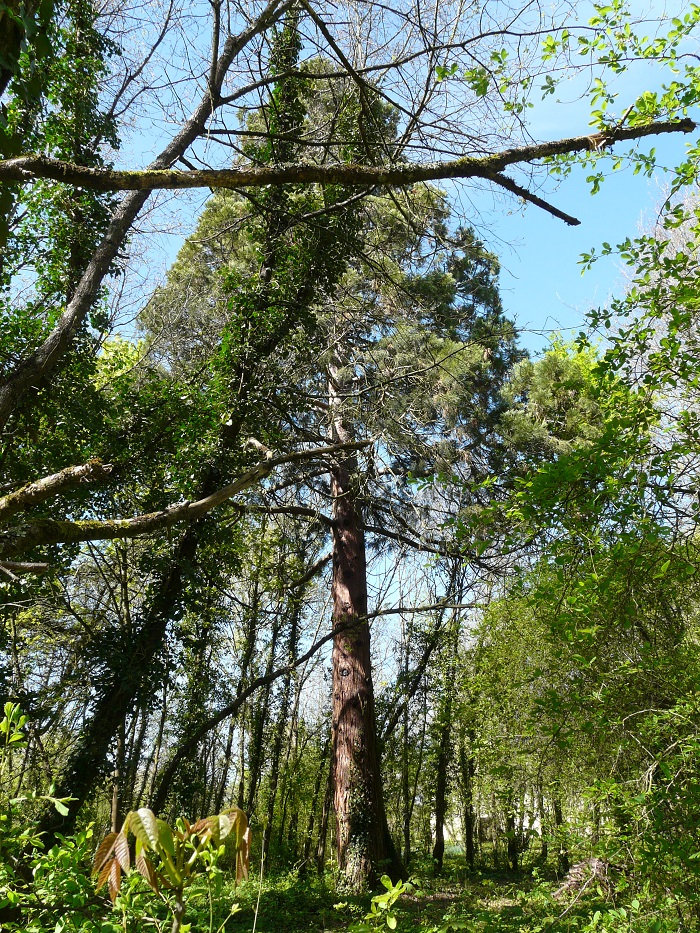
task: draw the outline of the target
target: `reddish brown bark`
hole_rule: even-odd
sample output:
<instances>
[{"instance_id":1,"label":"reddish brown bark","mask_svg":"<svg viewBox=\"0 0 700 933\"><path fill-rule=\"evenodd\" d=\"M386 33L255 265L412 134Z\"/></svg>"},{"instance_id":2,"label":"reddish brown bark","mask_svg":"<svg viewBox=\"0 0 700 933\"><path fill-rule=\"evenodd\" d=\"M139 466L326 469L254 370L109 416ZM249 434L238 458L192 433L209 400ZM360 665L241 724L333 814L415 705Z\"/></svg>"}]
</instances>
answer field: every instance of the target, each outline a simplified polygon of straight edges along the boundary
<instances>
[{"instance_id":1,"label":"reddish brown bark","mask_svg":"<svg viewBox=\"0 0 700 933\"><path fill-rule=\"evenodd\" d=\"M332 474L333 516L333 625L345 627L333 640L333 770L337 852L339 867L349 888L359 891L384 871L395 880L403 874L403 869L389 832L383 800L377 737L370 652L370 633L367 618L367 581L365 543L353 482L357 472L357 459L354 453L335 466ZM350 436L339 415L334 424L336 439Z\"/></svg>"}]
</instances>

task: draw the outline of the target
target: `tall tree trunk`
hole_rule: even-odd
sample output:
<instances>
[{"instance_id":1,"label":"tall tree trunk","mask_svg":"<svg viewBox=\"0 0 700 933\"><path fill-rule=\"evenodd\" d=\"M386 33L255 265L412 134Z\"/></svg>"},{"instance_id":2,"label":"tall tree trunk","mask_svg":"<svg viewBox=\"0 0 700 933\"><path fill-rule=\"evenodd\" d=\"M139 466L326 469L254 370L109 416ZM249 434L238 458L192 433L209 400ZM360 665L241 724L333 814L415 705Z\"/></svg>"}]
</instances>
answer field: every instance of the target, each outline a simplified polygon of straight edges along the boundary
<instances>
[{"instance_id":1,"label":"tall tree trunk","mask_svg":"<svg viewBox=\"0 0 700 933\"><path fill-rule=\"evenodd\" d=\"M255 574L253 582L252 604L246 614L245 638L240 661L241 674L237 689L237 696L241 693L245 686L256 642L259 593L259 584L262 562L259 556L255 563ZM224 758L224 766L216 800L215 812L220 812L223 806L228 779L228 775L231 765L236 719L232 718L230 724ZM244 719L241 714L240 721L240 730L242 736L244 732ZM243 790L239 788L238 800L242 799Z\"/></svg>"},{"instance_id":2,"label":"tall tree trunk","mask_svg":"<svg viewBox=\"0 0 700 933\"><path fill-rule=\"evenodd\" d=\"M442 872L445 846L444 833L444 825L447 812L448 786L448 770L452 752L452 726L453 686L456 674L458 639L458 620L457 613L453 612L451 623L451 637L449 647L450 652L443 676L438 727L438 754L435 797L435 841L433 852L436 875ZM453 581L457 571L453 571Z\"/></svg>"},{"instance_id":3,"label":"tall tree trunk","mask_svg":"<svg viewBox=\"0 0 700 933\"><path fill-rule=\"evenodd\" d=\"M540 825L540 837L541 841L540 850L540 858L543 865L546 865L548 857L548 846L549 822L546 810L543 791L541 783L538 783L537 790L537 802L538 814Z\"/></svg>"},{"instance_id":4,"label":"tall tree trunk","mask_svg":"<svg viewBox=\"0 0 700 933\"><path fill-rule=\"evenodd\" d=\"M334 637L332 658L333 680L333 767L337 854L339 868L349 889L359 892L375 879L379 865L395 878L405 874L389 831L382 793L370 653L365 542L354 484L358 471L357 457L352 455L332 467L333 525L333 574L332 581L333 625L342 629ZM333 366L330 373L329 393L334 439L340 443L352 442L352 433L344 423L340 405L347 390L339 366Z\"/></svg>"},{"instance_id":5,"label":"tall tree trunk","mask_svg":"<svg viewBox=\"0 0 700 933\"><path fill-rule=\"evenodd\" d=\"M268 723L271 692L271 686L269 685L262 691L262 695L252 710L251 737L249 748L249 780L245 810L249 816L253 813L255 807L257 792L261 777L265 747L265 731ZM282 622L281 613L276 613L274 620L265 672L265 676L269 677L275 666L278 640ZM280 722L279 727L283 730L285 724Z\"/></svg>"},{"instance_id":6,"label":"tall tree trunk","mask_svg":"<svg viewBox=\"0 0 700 933\"><path fill-rule=\"evenodd\" d=\"M450 703L448 698L439 731L439 742L435 794L435 840L432 852L436 874L441 874L443 867L445 845L444 834L444 825L447 809L447 774L450 745L451 719L448 711Z\"/></svg>"},{"instance_id":7,"label":"tall tree trunk","mask_svg":"<svg viewBox=\"0 0 700 933\"><path fill-rule=\"evenodd\" d=\"M403 715L402 758L402 792L403 814L403 863L408 868L410 864L411 852L411 820L413 809L413 798L410 793L409 748L409 727L408 706L404 706Z\"/></svg>"},{"instance_id":8,"label":"tall tree trunk","mask_svg":"<svg viewBox=\"0 0 700 933\"><path fill-rule=\"evenodd\" d=\"M217 814L222 811L228 781L228 777L231 761L236 720L232 718L229 725L223 763L222 771L215 800L214 810Z\"/></svg>"},{"instance_id":9,"label":"tall tree trunk","mask_svg":"<svg viewBox=\"0 0 700 933\"><path fill-rule=\"evenodd\" d=\"M296 685L294 700L291 711L290 722L290 732L285 761L282 784L283 790L282 794L283 804L279 832L280 847L286 845L288 849L288 855L296 862L298 847L298 796L294 778L299 766L299 707L303 683L300 679ZM287 827L287 814L291 803L291 811L289 827Z\"/></svg>"},{"instance_id":10,"label":"tall tree trunk","mask_svg":"<svg viewBox=\"0 0 700 933\"><path fill-rule=\"evenodd\" d=\"M460 733L459 750L459 765L462 789L463 820L465 849L465 858L470 869L474 870L475 860L475 840L476 826L474 800L474 794L475 762L473 754L474 734L472 730L467 728L462 728Z\"/></svg>"},{"instance_id":11,"label":"tall tree trunk","mask_svg":"<svg viewBox=\"0 0 700 933\"><path fill-rule=\"evenodd\" d=\"M123 805L127 807L127 798L129 803L128 810L133 809L140 791L137 787L138 782L138 768L143 759L143 750L146 736L146 732L150 718L145 703L142 703L134 718L134 725L140 719L139 729L128 755L128 765L124 783L128 793L128 797L123 798ZM139 783L143 786L143 780Z\"/></svg>"},{"instance_id":12,"label":"tall tree trunk","mask_svg":"<svg viewBox=\"0 0 700 933\"><path fill-rule=\"evenodd\" d=\"M123 720L117 731L117 735L115 757L115 766L113 774L113 779L111 809L111 832L119 832L122 824L122 809L121 802L122 790L121 783L123 779L125 748L125 724Z\"/></svg>"},{"instance_id":13,"label":"tall tree trunk","mask_svg":"<svg viewBox=\"0 0 700 933\"><path fill-rule=\"evenodd\" d=\"M168 706L168 681L166 677L163 686L163 690L157 738L153 749L146 765L144 780L142 783L141 792L138 801L139 803L143 796L151 767L152 771L150 775L149 789L147 797L149 804L154 792L160 762L160 758L163 742L165 724Z\"/></svg>"},{"instance_id":14,"label":"tall tree trunk","mask_svg":"<svg viewBox=\"0 0 700 933\"><path fill-rule=\"evenodd\" d=\"M317 872L319 876L323 875L325 868L326 852L329 820L333 799L334 779L332 763L328 770L325 794L316 852L316 860Z\"/></svg>"},{"instance_id":15,"label":"tall tree trunk","mask_svg":"<svg viewBox=\"0 0 700 933\"><path fill-rule=\"evenodd\" d=\"M519 853L516 827L515 806L514 801L510 801L506 817L507 860L511 870L517 871L519 867L518 857Z\"/></svg>"},{"instance_id":16,"label":"tall tree trunk","mask_svg":"<svg viewBox=\"0 0 700 933\"><path fill-rule=\"evenodd\" d=\"M403 848L402 856L404 865L408 871L411 858L411 825L416 793L411 794L410 773L410 741L409 700L415 693L422 679L413 678L413 683L409 683L409 675L411 651L411 647L413 640L413 617L410 615L407 630L402 618L403 670L403 677L405 681L409 685L403 706L397 703L397 709L402 709L402 741L401 764L401 790L402 812ZM385 743L389 735L386 730L383 735Z\"/></svg>"},{"instance_id":17,"label":"tall tree trunk","mask_svg":"<svg viewBox=\"0 0 700 933\"><path fill-rule=\"evenodd\" d=\"M597 846L600 840L601 824L601 815L600 804L598 800L595 800L593 804L592 815L592 826L591 841L592 845Z\"/></svg>"},{"instance_id":18,"label":"tall tree trunk","mask_svg":"<svg viewBox=\"0 0 700 933\"><path fill-rule=\"evenodd\" d=\"M246 759L245 750L246 746L245 739L246 735L245 720L245 706L240 719L239 750L239 765L240 769L237 796L237 806L243 810L245 804Z\"/></svg>"}]
</instances>

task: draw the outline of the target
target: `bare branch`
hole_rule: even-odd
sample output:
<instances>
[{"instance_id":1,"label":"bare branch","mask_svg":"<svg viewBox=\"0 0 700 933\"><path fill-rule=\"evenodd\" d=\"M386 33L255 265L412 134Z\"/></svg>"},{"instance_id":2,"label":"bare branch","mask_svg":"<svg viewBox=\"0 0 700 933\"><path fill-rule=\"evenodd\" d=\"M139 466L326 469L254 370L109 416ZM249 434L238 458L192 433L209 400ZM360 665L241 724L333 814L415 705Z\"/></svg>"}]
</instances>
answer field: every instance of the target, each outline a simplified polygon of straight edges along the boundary
<instances>
[{"instance_id":1,"label":"bare branch","mask_svg":"<svg viewBox=\"0 0 700 933\"><path fill-rule=\"evenodd\" d=\"M578 219L562 211L548 202L518 184L513 180L506 176L499 173L493 176L493 181L507 190L521 197L525 200L541 208L571 226L577 226L581 223Z\"/></svg>"},{"instance_id":2,"label":"bare branch","mask_svg":"<svg viewBox=\"0 0 700 933\"><path fill-rule=\"evenodd\" d=\"M46 572L50 569L50 564L41 562L28 562L0 561L0 571L4 572L8 577L14 581L19 579L18 575L25 574L42 574Z\"/></svg>"},{"instance_id":3,"label":"bare branch","mask_svg":"<svg viewBox=\"0 0 700 933\"><path fill-rule=\"evenodd\" d=\"M477 602L463 603L453 603L448 600L419 606L399 606L383 610L378 610L367 615L366 619L372 619L381 616L403 614L414 614L449 609L453 610L472 609L479 608L482 604Z\"/></svg>"}]
</instances>

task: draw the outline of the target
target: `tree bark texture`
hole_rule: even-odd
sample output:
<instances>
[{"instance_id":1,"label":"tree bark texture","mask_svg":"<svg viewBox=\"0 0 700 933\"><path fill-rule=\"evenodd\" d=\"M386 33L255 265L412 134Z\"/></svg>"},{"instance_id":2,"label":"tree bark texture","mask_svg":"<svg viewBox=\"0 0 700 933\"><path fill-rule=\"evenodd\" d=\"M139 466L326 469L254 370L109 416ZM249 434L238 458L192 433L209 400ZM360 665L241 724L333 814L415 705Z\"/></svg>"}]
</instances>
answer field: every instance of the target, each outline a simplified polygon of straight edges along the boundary
<instances>
[{"instance_id":1,"label":"tree bark texture","mask_svg":"<svg viewBox=\"0 0 700 933\"><path fill-rule=\"evenodd\" d=\"M349 889L360 891L373 882L379 868L397 877L404 873L389 831L382 794L370 651L370 629L366 618L368 605L365 539L353 484L358 467L356 455L351 455L335 465L332 472L333 519L333 574L332 581L333 625L346 627L334 637L332 660L333 676L333 705L332 712L334 799L338 864ZM337 406L333 429L336 436L351 439L337 407L340 379L336 372L331 374L331 406Z\"/></svg>"}]
</instances>

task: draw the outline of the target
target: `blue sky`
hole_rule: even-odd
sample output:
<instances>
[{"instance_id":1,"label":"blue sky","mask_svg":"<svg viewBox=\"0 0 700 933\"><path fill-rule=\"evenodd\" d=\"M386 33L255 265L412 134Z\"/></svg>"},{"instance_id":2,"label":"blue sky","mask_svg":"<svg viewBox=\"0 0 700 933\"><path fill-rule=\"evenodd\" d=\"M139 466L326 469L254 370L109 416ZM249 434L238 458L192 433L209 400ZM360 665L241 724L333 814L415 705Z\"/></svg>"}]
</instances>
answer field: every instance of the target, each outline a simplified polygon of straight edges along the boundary
<instances>
[{"instance_id":1,"label":"blue sky","mask_svg":"<svg viewBox=\"0 0 700 933\"><path fill-rule=\"evenodd\" d=\"M581 253L600 252L601 244L606 241L614 245L652 226L663 198L665 176L660 170L651 178L633 174L630 168L609 174L597 195L591 195L585 169L576 170L548 195L551 202L581 220L581 226L571 227L532 205L518 211L517 205L499 203L482 234L490 248L499 255L502 266L501 280L502 298L506 309L522 329L522 342L530 351L537 351L547 344L549 330L581 330L586 310L606 304L611 294L624 290L624 272L616 256L602 257L582 275ZM680 136L656 146L658 152L668 153L669 162L681 162L686 139ZM474 199L485 211L493 207L493 196L484 193Z\"/></svg>"},{"instance_id":2,"label":"blue sky","mask_svg":"<svg viewBox=\"0 0 700 933\"><path fill-rule=\"evenodd\" d=\"M500 257L502 298L507 311L520 327L523 345L533 353L544 348L552 332L574 333L584 327L587 310L606 304L612 294L624 290L624 275L615 256L602 258L582 276L579 257L593 248L599 253L604 240L614 245L653 225L667 182L661 169L651 178L633 174L630 167L610 174L597 195L590 195L590 185L585 179L590 170L580 168L558 183L541 172L538 193L581 221L581 226L571 227L531 204L523 208L512 196L489 190L483 182L475 186L456 186L447 189L455 201L455 217L473 225L488 247ZM589 129L590 106L586 96L586 74L579 72L578 77L559 85L556 94L538 102L536 91L533 96L534 108L527 113L531 138L542 141L585 134ZM619 96L611 112L619 116L640 93L672 78L658 63L641 62L614 79L613 89ZM174 224L173 235L159 237L162 257L171 263L188 232L194 227L195 217L206 198L201 192L176 198L180 222ZM686 145L694 139L680 134L645 140L640 147L646 151L655 146L660 163L674 166L682 160ZM580 12L582 20L591 12L590 4L583 0ZM630 144L619 144L615 154L629 151Z\"/></svg>"},{"instance_id":3,"label":"blue sky","mask_svg":"<svg viewBox=\"0 0 700 933\"><path fill-rule=\"evenodd\" d=\"M585 180L591 169L577 168L558 183L553 179L545 180L543 189L536 192L582 222L573 228L531 204L521 208L513 199L494 198L494 194L482 191L471 198L478 211L483 211L484 225L475 224L489 247L498 254L502 264L501 287L504 306L521 328L523 345L534 353L546 346L551 332L575 333L585 326L584 313L607 303L611 295L624 291L624 270L616 256L603 257L582 275L581 253L599 252L603 242L617 244L653 227L671 178L662 166L676 167L699 134L684 135L680 133L643 140L638 147L643 153L655 148L658 167L651 179L627 166L615 172L603 162L606 178L597 195L591 195L591 185ZM557 95L535 104L530 117L530 132L535 139L544 140L583 135L589 130L590 106L576 80L560 87ZM657 63L640 63L615 80L614 90L620 95L611 113L619 115L642 93L673 77ZM630 143L616 145L615 156L631 151Z\"/></svg>"}]
</instances>

